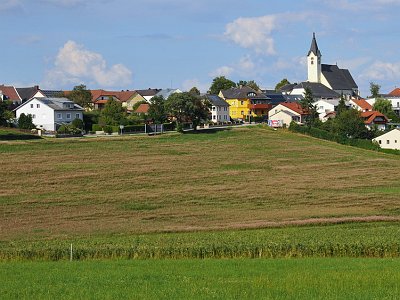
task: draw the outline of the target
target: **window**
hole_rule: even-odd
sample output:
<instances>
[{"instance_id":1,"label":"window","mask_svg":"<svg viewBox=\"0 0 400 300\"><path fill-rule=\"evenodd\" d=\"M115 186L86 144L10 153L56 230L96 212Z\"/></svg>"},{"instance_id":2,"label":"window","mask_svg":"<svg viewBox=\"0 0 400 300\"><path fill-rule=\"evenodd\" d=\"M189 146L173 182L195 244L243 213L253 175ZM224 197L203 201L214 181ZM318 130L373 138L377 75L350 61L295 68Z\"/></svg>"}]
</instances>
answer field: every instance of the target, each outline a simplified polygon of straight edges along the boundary
<instances>
[{"instance_id":1,"label":"window","mask_svg":"<svg viewBox=\"0 0 400 300\"><path fill-rule=\"evenodd\" d=\"M37 108L40 108L40 104L37 104Z\"/></svg>"},{"instance_id":2,"label":"window","mask_svg":"<svg viewBox=\"0 0 400 300\"><path fill-rule=\"evenodd\" d=\"M80 114L78 112L76 115L76 119L80 119Z\"/></svg>"},{"instance_id":3,"label":"window","mask_svg":"<svg viewBox=\"0 0 400 300\"><path fill-rule=\"evenodd\" d=\"M400 107L400 102L397 102L397 107Z\"/></svg>"},{"instance_id":4,"label":"window","mask_svg":"<svg viewBox=\"0 0 400 300\"><path fill-rule=\"evenodd\" d=\"M214 107L213 105L212 110L215 111L216 109L215 105Z\"/></svg>"},{"instance_id":5,"label":"window","mask_svg":"<svg viewBox=\"0 0 400 300\"><path fill-rule=\"evenodd\" d=\"M35 119L36 117L36 115L34 113L32 116L32 119Z\"/></svg>"},{"instance_id":6,"label":"window","mask_svg":"<svg viewBox=\"0 0 400 300\"><path fill-rule=\"evenodd\" d=\"M62 117L61 113L57 113L57 119L61 119Z\"/></svg>"},{"instance_id":7,"label":"window","mask_svg":"<svg viewBox=\"0 0 400 300\"><path fill-rule=\"evenodd\" d=\"M67 113L66 116L67 119L71 119L71 114L69 113Z\"/></svg>"},{"instance_id":8,"label":"window","mask_svg":"<svg viewBox=\"0 0 400 300\"><path fill-rule=\"evenodd\" d=\"M390 144L390 142L391 141L387 140L387 144Z\"/></svg>"},{"instance_id":9,"label":"window","mask_svg":"<svg viewBox=\"0 0 400 300\"><path fill-rule=\"evenodd\" d=\"M396 140L393 142L397 144L397 140Z\"/></svg>"},{"instance_id":10,"label":"window","mask_svg":"<svg viewBox=\"0 0 400 300\"><path fill-rule=\"evenodd\" d=\"M383 141L379 140L379 144L382 144L382 142Z\"/></svg>"},{"instance_id":11,"label":"window","mask_svg":"<svg viewBox=\"0 0 400 300\"><path fill-rule=\"evenodd\" d=\"M33 108L35 106L32 104L30 104L30 107Z\"/></svg>"},{"instance_id":12,"label":"window","mask_svg":"<svg viewBox=\"0 0 400 300\"><path fill-rule=\"evenodd\" d=\"M216 119L216 115L213 115L213 119L215 120Z\"/></svg>"},{"instance_id":13,"label":"window","mask_svg":"<svg viewBox=\"0 0 400 300\"><path fill-rule=\"evenodd\" d=\"M244 115L244 111L241 111L241 115Z\"/></svg>"},{"instance_id":14,"label":"window","mask_svg":"<svg viewBox=\"0 0 400 300\"><path fill-rule=\"evenodd\" d=\"M241 105L244 105L244 101L241 101Z\"/></svg>"},{"instance_id":15,"label":"window","mask_svg":"<svg viewBox=\"0 0 400 300\"><path fill-rule=\"evenodd\" d=\"M323 110L324 108L325 107L321 106L320 105L319 110Z\"/></svg>"}]
</instances>

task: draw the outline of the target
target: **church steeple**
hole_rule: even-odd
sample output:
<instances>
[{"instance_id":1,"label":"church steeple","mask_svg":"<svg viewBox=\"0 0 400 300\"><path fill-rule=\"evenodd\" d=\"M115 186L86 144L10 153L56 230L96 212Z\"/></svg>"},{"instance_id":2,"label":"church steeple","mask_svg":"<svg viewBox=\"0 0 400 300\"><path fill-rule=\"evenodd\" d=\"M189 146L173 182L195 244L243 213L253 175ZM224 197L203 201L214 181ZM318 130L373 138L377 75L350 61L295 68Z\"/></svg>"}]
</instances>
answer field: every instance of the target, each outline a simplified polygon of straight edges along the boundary
<instances>
[{"instance_id":1,"label":"church steeple","mask_svg":"<svg viewBox=\"0 0 400 300\"><path fill-rule=\"evenodd\" d=\"M319 50L315 36L315 33L313 33L313 38L312 40L310 49L308 53L308 57L312 52L315 56L319 57L321 56L321 52Z\"/></svg>"},{"instance_id":2,"label":"church steeple","mask_svg":"<svg viewBox=\"0 0 400 300\"><path fill-rule=\"evenodd\" d=\"M310 82L321 83L321 53L318 47L315 35L313 32L313 36L310 49L307 56L308 68L308 81Z\"/></svg>"}]
</instances>

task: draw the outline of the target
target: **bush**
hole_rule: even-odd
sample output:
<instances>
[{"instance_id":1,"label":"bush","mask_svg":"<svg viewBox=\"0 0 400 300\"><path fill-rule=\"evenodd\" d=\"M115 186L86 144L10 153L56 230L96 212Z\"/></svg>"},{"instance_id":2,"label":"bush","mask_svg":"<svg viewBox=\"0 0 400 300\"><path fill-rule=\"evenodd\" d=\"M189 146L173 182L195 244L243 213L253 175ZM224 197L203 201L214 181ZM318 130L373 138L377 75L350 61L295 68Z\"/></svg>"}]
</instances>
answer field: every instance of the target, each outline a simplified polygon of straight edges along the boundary
<instances>
[{"instance_id":1,"label":"bush","mask_svg":"<svg viewBox=\"0 0 400 300\"><path fill-rule=\"evenodd\" d=\"M92 131L95 131L93 132L98 131L103 131L103 127L101 125L97 124L93 124L92 127Z\"/></svg>"},{"instance_id":2,"label":"bush","mask_svg":"<svg viewBox=\"0 0 400 300\"><path fill-rule=\"evenodd\" d=\"M60 134L66 134L77 135L82 133L82 131L74 126L73 125L63 124L57 129L57 133Z\"/></svg>"},{"instance_id":3,"label":"bush","mask_svg":"<svg viewBox=\"0 0 400 300\"><path fill-rule=\"evenodd\" d=\"M81 131L84 127L84 125L83 120L82 120L78 118L77 118L73 120L71 124L73 126L76 128L81 129Z\"/></svg>"},{"instance_id":4,"label":"bush","mask_svg":"<svg viewBox=\"0 0 400 300\"><path fill-rule=\"evenodd\" d=\"M110 134L114 131L113 130L112 126L107 125L103 127L103 131L106 133Z\"/></svg>"},{"instance_id":5,"label":"bush","mask_svg":"<svg viewBox=\"0 0 400 300\"><path fill-rule=\"evenodd\" d=\"M35 129L36 127L33 123L32 119L32 115L28 114L29 115L25 115L24 113L22 113L19 118L18 121L18 127L21 129L25 129L29 130L31 129Z\"/></svg>"}]
</instances>

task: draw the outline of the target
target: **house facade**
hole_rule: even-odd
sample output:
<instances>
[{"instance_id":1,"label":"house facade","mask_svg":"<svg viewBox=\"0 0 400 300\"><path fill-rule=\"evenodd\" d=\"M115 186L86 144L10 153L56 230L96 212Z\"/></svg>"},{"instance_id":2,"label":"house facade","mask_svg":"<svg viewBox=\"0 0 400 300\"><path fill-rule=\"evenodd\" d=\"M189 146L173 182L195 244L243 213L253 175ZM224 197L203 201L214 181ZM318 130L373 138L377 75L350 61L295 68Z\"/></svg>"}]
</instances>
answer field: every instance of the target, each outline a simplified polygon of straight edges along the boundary
<instances>
[{"instance_id":1,"label":"house facade","mask_svg":"<svg viewBox=\"0 0 400 300\"><path fill-rule=\"evenodd\" d=\"M383 131L386 129L386 125L388 121L387 117L383 114L377 111L366 111L361 113L361 116L364 120L365 126L370 130L375 129Z\"/></svg>"},{"instance_id":2,"label":"house facade","mask_svg":"<svg viewBox=\"0 0 400 300\"><path fill-rule=\"evenodd\" d=\"M147 102L159 92L162 90L160 89L153 89L149 88L149 89L140 90L136 90L133 94L127 101L127 102L126 106L128 111L132 111L135 105L139 102L145 101Z\"/></svg>"},{"instance_id":3,"label":"house facade","mask_svg":"<svg viewBox=\"0 0 400 300\"><path fill-rule=\"evenodd\" d=\"M207 100L211 102L210 117L209 115L210 120L214 123L229 122L230 120L230 106L228 102L216 95L206 95Z\"/></svg>"},{"instance_id":4,"label":"house facade","mask_svg":"<svg viewBox=\"0 0 400 300\"><path fill-rule=\"evenodd\" d=\"M316 108L319 115L319 119L323 122L327 121L329 119L334 118L336 114L334 114L337 110L340 100L338 99L326 100L322 100L322 99L313 103L313 104ZM346 101L346 106L349 107L350 105L348 101Z\"/></svg>"},{"instance_id":5,"label":"house facade","mask_svg":"<svg viewBox=\"0 0 400 300\"><path fill-rule=\"evenodd\" d=\"M386 149L400 150L400 129L396 128L387 133L384 134L372 140L375 142L379 144L381 148Z\"/></svg>"},{"instance_id":6,"label":"house facade","mask_svg":"<svg viewBox=\"0 0 400 300\"><path fill-rule=\"evenodd\" d=\"M79 119L83 120L83 113L84 109L67 98L52 98L36 97L38 98L33 98L27 101L15 109L16 117L19 118L22 113L32 116L32 121L37 128L41 128L47 131L55 131L63 124L70 124L75 119Z\"/></svg>"},{"instance_id":7,"label":"house facade","mask_svg":"<svg viewBox=\"0 0 400 300\"><path fill-rule=\"evenodd\" d=\"M299 103L295 102L287 103L286 102L278 105L269 111L268 115L269 123L272 124L280 124L284 126L288 127L292 121L300 124L304 123L307 116L308 116L308 112L303 109Z\"/></svg>"},{"instance_id":8,"label":"house facade","mask_svg":"<svg viewBox=\"0 0 400 300\"><path fill-rule=\"evenodd\" d=\"M229 104L230 110L230 116L232 119L245 121L250 119L250 117L254 117L259 116L259 117L268 115L268 111L272 108L271 99L259 91L256 91L250 87L244 86L245 87L233 88L226 90L221 90L218 96L223 99Z\"/></svg>"}]
</instances>

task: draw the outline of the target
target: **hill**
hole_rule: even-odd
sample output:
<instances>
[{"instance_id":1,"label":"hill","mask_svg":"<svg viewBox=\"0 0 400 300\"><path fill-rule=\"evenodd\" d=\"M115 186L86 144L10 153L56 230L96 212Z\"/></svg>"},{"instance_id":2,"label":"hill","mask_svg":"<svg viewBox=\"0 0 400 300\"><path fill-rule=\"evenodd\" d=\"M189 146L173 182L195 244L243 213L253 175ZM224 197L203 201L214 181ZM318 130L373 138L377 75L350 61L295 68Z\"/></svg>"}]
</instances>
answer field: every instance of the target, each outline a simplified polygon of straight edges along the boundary
<instances>
[{"instance_id":1,"label":"hill","mask_svg":"<svg viewBox=\"0 0 400 300\"><path fill-rule=\"evenodd\" d=\"M142 233L254 228L295 224L328 222L359 221L366 217L376 220L397 220L400 213L399 198L400 157L340 145L283 131L275 131L260 126L205 134L168 135L152 137L133 137L68 140L44 140L40 142L24 142L0 144L3 177L0 183L0 213L1 241L18 240L54 239L75 236L100 236L112 234L137 234Z\"/></svg>"}]
</instances>

